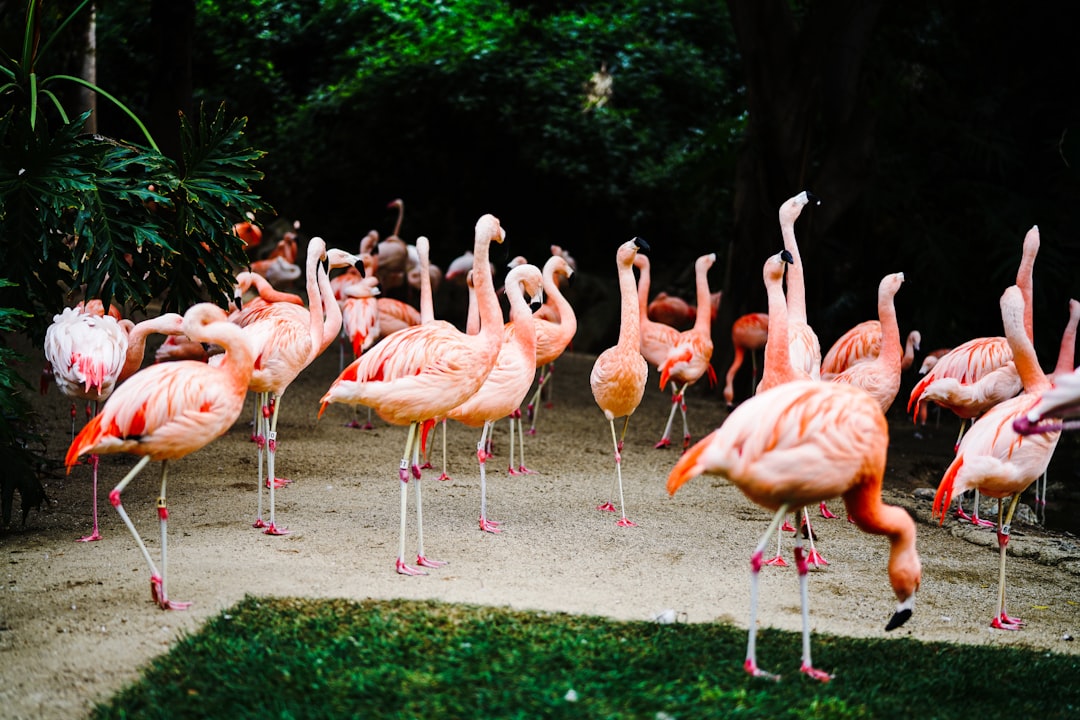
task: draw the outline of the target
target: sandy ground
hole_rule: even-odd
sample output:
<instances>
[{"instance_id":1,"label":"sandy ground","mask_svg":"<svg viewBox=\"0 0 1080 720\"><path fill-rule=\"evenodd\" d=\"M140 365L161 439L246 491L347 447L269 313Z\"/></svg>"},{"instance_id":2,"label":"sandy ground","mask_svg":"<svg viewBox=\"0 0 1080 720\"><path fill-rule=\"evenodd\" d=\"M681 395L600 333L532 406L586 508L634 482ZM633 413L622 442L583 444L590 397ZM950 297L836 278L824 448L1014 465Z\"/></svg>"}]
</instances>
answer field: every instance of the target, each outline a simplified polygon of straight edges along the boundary
<instances>
[{"instance_id":1,"label":"sandy ground","mask_svg":"<svg viewBox=\"0 0 1080 720\"><path fill-rule=\"evenodd\" d=\"M426 554L451 563L423 578L395 574L399 501L397 467L405 430L381 424L370 432L346 428L352 409L334 405L317 421L318 398L337 374L338 354L332 349L305 372L284 397L279 432L278 474L293 481L277 494L277 519L291 534L272 538L250 527L256 508L256 451L249 439L250 404L229 434L170 467L169 586L171 598L194 602L187 612L162 612L150 599L147 566L106 496L135 460L125 455L102 458L100 496L103 540L86 544L74 542L91 528L89 467L45 479L54 505L0 535L6 566L0 592L0 716L8 718L76 718L138 676L144 664L247 594L347 598L419 598L647 620L668 609L690 622L748 622L748 558L769 517L719 478L700 477L669 498L663 484L679 450L654 450L671 406L652 373L645 401L633 417L623 457L627 512L638 528L621 528L595 505L609 498L615 475L610 431L587 386L593 357L571 353L557 363L553 408L540 411L537 436L527 438L526 463L536 474L510 477L505 422L496 431L496 456L489 464L489 515L505 523L499 536L478 530L479 482L474 449L479 431L456 424L448 428L450 482L436 482L437 470L423 480ZM995 606L997 555L992 534L949 519L942 528L929 521L930 501L912 489L935 487L949 459L956 426L950 417L928 439L915 439L910 421L891 417L892 445L884 495L918 517L923 583L912 621L888 636L883 629L895 606L885 571L888 547L884 539L864 535L844 520L815 520L819 549L830 563L811 572L811 611L814 632L1027 647L1077 654L1080 631L1080 550L1074 538L1018 524L1009 550L1010 611L1030 621L1021 632L995 631L987 626ZM763 570L761 624L795 630L799 627L797 574L791 566ZM155 504L158 470L150 467L124 493L124 502L153 553L159 549ZM51 456L60 462L70 439L69 402L54 390L35 399ZM721 423L726 413L718 391L701 386L690 393L690 423L696 439ZM761 659L771 669L796 668L799 649L794 643L789 656ZM416 551L415 523L410 496L408 553Z\"/></svg>"}]
</instances>

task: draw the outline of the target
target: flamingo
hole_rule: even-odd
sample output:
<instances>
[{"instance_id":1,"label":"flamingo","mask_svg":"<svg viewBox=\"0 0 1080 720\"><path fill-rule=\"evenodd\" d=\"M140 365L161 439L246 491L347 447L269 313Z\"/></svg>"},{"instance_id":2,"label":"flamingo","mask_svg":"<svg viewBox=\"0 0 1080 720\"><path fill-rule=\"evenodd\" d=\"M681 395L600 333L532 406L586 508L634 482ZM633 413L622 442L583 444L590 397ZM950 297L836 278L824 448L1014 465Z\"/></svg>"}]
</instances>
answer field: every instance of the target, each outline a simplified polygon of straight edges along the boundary
<instances>
[{"instance_id":1,"label":"flamingo","mask_svg":"<svg viewBox=\"0 0 1080 720\"><path fill-rule=\"evenodd\" d=\"M408 256L408 250L405 242L400 237L401 226L403 221L404 207L403 201L399 198L388 203L387 208L396 208L398 212L394 229L391 235L376 244L377 270L380 286L385 291L390 291L406 284Z\"/></svg>"},{"instance_id":2,"label":"flamingo","mask_svg":"<svg viewBox=\"0 0 1080 720\"><path fill-rule=\"evenodd\" d=\"M650 320L663 323L681 331L687 329L696 321L697 309L681 297L670 295L665 292L659 292L647 306L647 314Z\"/></svg>"},{"instance_id":3,"label":"flamingo","mask_svg":"<svg viewBox=\"0 0 1080 720\"><path fill-rule=\"evenodd\" d=\"M609 423L614 446L614 453L621 517L616 524L624 528L637 526L626 516L621 473L621 451L630 417L637 408L643 396L648 373L648 363L640 352L640 313L632 268L635 256L641 251L648 251L648 245L642 238L636 237L618 247L616 255L621 300L619 337L616 345L605 350L595 360L590 376L590 383L594 398ZM625 418L621 437L616 436L614 420L617 416ZM599 510L614 512L615 508L610 500L599 506Z\"/></svg>"},{"instance_id":4,"label":"flamingo","mask_svg":"<svg viewBox=\"0 0 1080 720\"><path fill-rule=\"evenodd\" d=\"M1024 393L998 404L974 422L961 440L956 456L946 471L935 495L933 514L942 521L954 495L976 487L981 493L999 499L997 529L999 568L997 608L991 623L992 628L1018 631L1024 622L1007 614L1005 596L1006 572L1006 550L1010 535L1010 525L1022 492L1046 471L1060 436L1057 430L1029 435L1018 434L1014 426L1017 420L1024 421L1037 402L1040 394L1050 389L1051 383L1039 366L1025 320L1026 299L1020 288L1014 285L1006 290L1000 301L1004 330L1024 387ZM1005 498L1011 498L1007 513L1003 510Z\"/></svg>"},{"instance_id":5,"label":"flamingo","mask_svg":"<svg viewBox=\"0 0 1080 720\"><path fill-rule=\"evenodd\" d=\"M726 381L723 394L726 405L730 408L734 406L734 379L744 360L745 354L749 353L751 359L752 375L752 389L757 385L758 369L756 351L764 347L768 337L768 313L750 313L741 316L735 320L732 327L731 334L734 356L726 375Z\"/></svg>"},{"instance_id":6,"label":"flamingo","mask_svg":"<svg viewBox=\"0 0 1080 720\"><path fill-rule=\"evenodd\" d=\"M504 327L504 336L495 365L475 394L448 413L448 417L471 427L482 427L481 436L477 446L477 457L479 462L481 498L479 525L483 532L500 533L499 523L488 519L486 509L486 461L490 456L487 447L488 436L495 421L519 409L531 386L536 367L536 326L525 296L536 297L542 293L545 280L541 271L533 265L525 264L511 269L505 279L506 293L510 303L510 320Z\"/></svg>"},{"instance_id":7,"label":"flamingo","mask_svg":"<svg viewBox=\"0 0 1080 720\"><path fill-rule=\"evenodd\" d=\"M821 379L830 381L838 374L854 364L870 360L876 357L880 351L882 334L880 320L866 320L854 326L842 335L830 348L822 360ZM911 330L906 337L901 358L901 370L906 371L913 365L916 352L920 349L921 333L917 330Z\"/></svg>"},{"instance_id":8,"label":"flamingo","mask_svg":"<svg viewBox=\"0 0 1080 720\"><path fill-rule=\"evenodd\" d=\"M787 274L787 304L789 328L788 330L791 362L796 368L804 371L814 380L820 379L821 355L820 344L817 336L807 321L804 276L801 258L794 231L794 225L804 206L812 201L816 204L820 204L820 200L806 190L782 203L779 212L779 219L785 248L791 255L793 259Z\"/></svg>"},{"instance_id":9,"label":"flamingo","mask_svg":"<svg viewBox=\"0 0 1080 720\"><path fill-rule=\"evenodd\" d=\"M716 260L715 252L700 256L695 262L695 271L697 298L696 319L692 328L680 333L675 344L669 351L660 369L660 390L664 389L669 379L672 380L672 406L663 435L655 447L662 448L670 446L670 434L676 408L681 410L684 429L683 450L689 447L691 437L686 417L685 391L707 373L711 388L716 382L716 375L710 363L712 355L711 323L712 319L707 273Z\"/></svg>"},{"instance_id":10,"label":"flamingo","mask_svg":"<svg viewBox=\"0 0 1080 720\"><path fill-rule=\"evenodd\" d=\"M260 275L273 284L289 283L298 279L303 272L300 267L279 255L261 260L255 261L250 264L250 271Z\"/></svg>"},{"instance_id":11,"label":"flamingo","mask_svg":"<svg viewBox=\"0 0 1080 720\"><path fill-rule=\"evenodd\" d=\"M330 402L360 403L370 406L388 423L409 427L398 473L401 496L399 550L396 565L397 572L409 575L427 574L406 564L404 560L407 499L407 483L411 475L416 480L418 553L417 564L423 567L439 567L447 563L427 558L424 552L419 458L420 448L418 430L422 424L445 415L465 401L478 390L495 364L502 344L503 320L488 260L488 249L491 242L503 243L505 233L496 217L486 213L476 223L474 246L475 266L473 272L481 320L479 332L473 336L463 333L446 321L436 320L404 329L389 336L347 367L324 394L320 414Z\"/></svg>"},{"instance_id":12,"label":"flamingo","mask_svg":"<svg viewBox=\"0 0 1080 720\"><path fill-rule=\"evenodd\" d=\"M135 373L143 362L147 336L152 333L181 335L182 317L175 313L168 313L135 324L126 319L117 321L113 315L105 315L99 300L97 305L83 305L84 311L66 308L54 318L46 333L44 351L56 382L64 396L91 401L95 409L111 395L117 385ZM99 459L97 454L90 454L92 482L92 533L80 538L80 543L101 540L98 518L97 496ZM74 404L72 410L72 434L74 439Z\"/></svg>"},{"instance_id":13,"label":"flamingo","mask_svg":"<svg viewBox=\"0 0 1080 720\"><path fill-rule=\"evenodd\" d=\"M909 620L921 578L921 564L916 547L916 523L904 509L881 502L881 487L886 464L888 437L887 422L877 402L863 390L849 385L811 381L793 381L755 395L735 409L718 429L692 447L679 460L667 478L667 491L673 495L683 484L702 473L722 476L738 487L749 500L776 513L751 556L751 603L745 670L753 676L780 679L760 669L756 657L758 583L764 549L790 509L797 509L840 495L856 525L866 533L888 536L891 548L887 571L899 605L884 629L893 630ZM812 666L808 598L808 564L797 536L795 555L799 573L802 620L802 673L821 681L829 681L833 676Z\"/></svg>"},{"instance_id":14,"label":"flamingo","mask_svg":"<svg viewBox=\"0 0 1080 720\"><path fill-rule=\"evenodd\" d=\"M1074 419L1080 414L1080 368L1056 378L1053 387L1041 393L1037 402L1026 414L1014 421L1014 429L1023 436L1038 433L1055 432L1080 428L1080 423Z\"/></svg>"},{"instance_id":15,"label":"flamingo","mask_svg":"<svg viewBox=\"0 0 1080 720\"><path fill-rule=\"evenodd\" d=\"M185 609L190 603L169 600L167 589L167 530L168 510L166 500L167 464L203 447L229 429L241 412L254 360L239 328L228 321L224 311L210 303L200 303L189 309L183 319L183 332L196 341L216 344L225 348L224 361L215 366L195 361L180 361L153 365L136 373L118 388L105 404L101 412L89 422L72 442L65 459L68 470L85 454L129 453L142 457L110 494L110 500L134 538L150 568L152 598L163 609ZM122 504L121 494L150 460L161 461L161 484L158 507L161 538L159 571Z\"/></svg>"},{"instance_id":16,"label":"flamingo","mask_svg":"<svg viewBox=\"0 0 1080 720\"><path fill-rule=\"evenodd\" d=\"M791 364L788 325L788 309L783 288L783 280L786 266L793 262L792 255L786 249L767 259L763 267L763 280L766 287L768 306L768 338L765 346L762 379L757 388L757 393L798 380L811 380L809 374ZM808 561L817 566L829 563L816 549L808 512L802 507L802 512L811 546ZM784 566L788 565L780 553L780 535L777 540L777 554L765 563L769 565ZM827 508L823 499L819 505L824 517L835 517ZM796 531L795 527L785 523L781 531Z\"/></svg>"},{"instance_id":17,"label":"flamingo","mask_svg":"<svg viewBox=\"0 0 1080 720\"><path fill-rule=\"evenodd\" d=\"M970 419L976 418L998 403L1015 396L1023 386L1015 367L1006 367L1013 361L1011 345L1004 336L971 339L942 356L914 387L909 398L907 410L915 418L919 417L924 396L931 385L935 386L933 401L962 418L956 443L958 447ZM1040 244L1040 235L1036 224L1026 233L1023 243L1021 261L1017 272L1016 283L1025 299L1024 324L1029 340L1033 340L1033 268ZM969 517L958 506L958 514L980 526L993 526L993 523L979 518L979 495L976 489L973 514ZM962 388L977 383L975 388Z\"/></svg>"},{"instance_id":18,"label":"flamingo","mask_svg":"<svg viewBox=\"0 0 1080 720\"><path fill-rule=\"evenodd\" d=\"M536 363L538 374L536 390L526 409L531 416L530 435L535 435L541 392L551 380L554 363L570 344L577 330L576 314L560 288L573 276L574 270L570 263L561 253L561 249L552 245L553 254L545 263L543 268L544 288L544 305L533 314L536 337Z\"/></svg>"},{"instance_id":19,"label":"flamingo","mask_svg":"<svg viewBox=\"0 0 1080 720\"><path fill-rule=\"evenodd\" d=\"M881 336L879 354L873 359L853 364L832 377L831 381L858 386L867 391L879 404L883 413L887 413L893 402L900 387L903 352L901 348L894 298L904 281L904 273L893 273L884 277L879 283L878 298L878 310Z\"/></svg>"},{"instance_id":20,"label":"flamingo","mask_svg":"<svg viewBox=\"0 0 1080 720\"><path fill-rule=\"evenodd\" d=\"M650 258L639 252L634 259L634 265L639 271L637 290L637 297L639 312L640 351L649 364L659 369L666 359L668 351L678 341L679 331L672 326L649 319L647 312L648 297L651 281Z\"/></svg>"}]
</instances>

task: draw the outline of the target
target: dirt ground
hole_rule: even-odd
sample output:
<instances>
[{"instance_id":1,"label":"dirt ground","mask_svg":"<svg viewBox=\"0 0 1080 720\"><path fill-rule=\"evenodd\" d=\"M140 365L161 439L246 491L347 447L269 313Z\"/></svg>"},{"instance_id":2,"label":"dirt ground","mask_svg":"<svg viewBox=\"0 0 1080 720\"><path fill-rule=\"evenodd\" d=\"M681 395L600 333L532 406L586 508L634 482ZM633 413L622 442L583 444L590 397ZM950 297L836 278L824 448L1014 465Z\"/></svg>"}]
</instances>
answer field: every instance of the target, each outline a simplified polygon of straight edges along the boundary
<instances>
[{"instance_id":1,"label":"dirt ground","mask_svg":"<svg viewBox=\"0 0 1080 720\"><path fill-rule=\"evenodd\" d=\"M479 480L474 448L480 432L457 424L448 427L450 481L436 483L437 469L423 480L425 547L429 556L451 563L420 578L395 574L399 500L397 467L405 430L380 423L369 432L344 427L353 410L334 405L317 421L318 399L338 373L338 354L332 349L301 375L282 400L277 473L293 482L277 493L277 522L291 533L273 538L250 527L256 508L256 450L250 439L251 400L231 432L169 468L169 596L194 602L188 611L162 612L150 599L147 566L106 496L135 460L127 455L102 458L99 497L103 540L85 544L74 541L90 529L90 474L87 465L45 479L52 506L0 535L7 566L0 589L0 716L8 718L76 718L138 676L143 665L247 594L347 598L418 598L648 620L669 609L686 622L748 622L748 557L768 522L768 515L719 478L700 477L669 498L663 484L679 450L654 450L671 406L652 373L646 398L631 422L622 462L628 513L639 527L621 528L595 505L608 499L615 477L610 431L588 388L592 356L570 353L557 363L552 408L540 410L537 435L527 438L525 460L535 474L509 477L505 421L496 430L496 456L489 464L489 516L504 522L498 536L478 530ZM1080 547L1074 537L1019 523L1009 547L1009 610L1029 622L1019 633L989 629L996 598L997 554L993 531L976 530L955 520L932 524L926 489L935 487L950 457L957 422L949 417L919 440L909 420L891 416L892 441L884 493L887 501L905 506L917 517L924 574L912 621L888 636L883 629L895 606L885 570L888 546L883 538L865 536L845 520L814 519L819 549L829 562L810 575L811 618L816 633L1029 647L1064 653L1080 653ZM791 565L763 569L761 624L794 630L799 628L797 574ZM159 549L157 515L158 469L150 466L123 494L125 505L154 555ZM59 464L70 440L69 402L55 390L33 400L48 438L48 454ZM719 392L703 384L690 392L689 420L696 439L721 423L726 414ZM760 659L772 669L796 668L799 648L793 643L788 656ZM408 553L415 553L415 519L410 498ZM35 357L25 373L32 378L40 367ZM1051 472L1060 480L1073 472ZM791 537L783 540L790 559Z\"/></svg>"}]
</instances>

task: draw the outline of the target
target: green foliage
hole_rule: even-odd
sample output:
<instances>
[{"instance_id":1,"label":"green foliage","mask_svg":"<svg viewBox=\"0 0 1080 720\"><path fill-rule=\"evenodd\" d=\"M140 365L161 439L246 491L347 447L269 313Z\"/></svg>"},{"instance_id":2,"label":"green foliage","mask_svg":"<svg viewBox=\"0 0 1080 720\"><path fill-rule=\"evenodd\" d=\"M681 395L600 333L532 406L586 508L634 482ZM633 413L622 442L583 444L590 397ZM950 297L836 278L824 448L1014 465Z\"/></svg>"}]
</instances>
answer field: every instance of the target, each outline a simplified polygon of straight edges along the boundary
<instances>
[{"instance_id":1,"label":"green foliage","mask_svg":"<svg viewBox=\"0 0 1080 720\"><path fill-rule=\"evenodd\" d=\"M1050 692L1018 693L1017 687L1039 687L1048 678L1070 678L1077 670L1078 658L1016 649L929 644L903 639L857 639L815 636L815 664L835 670L837 678L825 685L798 674L799 634L768 629L759 635L759 658L788 670L779 684L747 676L742 667L746 631L724 624L659 624L415 601L325 601L247 598L155 660L142 679L95 709L92 718L169 717L232 718L260 717L649 718L874 718L907 717L968 718L973 715L1068 717L1080 706L1080 687L1062 681Z\"/></svg>"}]
</instances>

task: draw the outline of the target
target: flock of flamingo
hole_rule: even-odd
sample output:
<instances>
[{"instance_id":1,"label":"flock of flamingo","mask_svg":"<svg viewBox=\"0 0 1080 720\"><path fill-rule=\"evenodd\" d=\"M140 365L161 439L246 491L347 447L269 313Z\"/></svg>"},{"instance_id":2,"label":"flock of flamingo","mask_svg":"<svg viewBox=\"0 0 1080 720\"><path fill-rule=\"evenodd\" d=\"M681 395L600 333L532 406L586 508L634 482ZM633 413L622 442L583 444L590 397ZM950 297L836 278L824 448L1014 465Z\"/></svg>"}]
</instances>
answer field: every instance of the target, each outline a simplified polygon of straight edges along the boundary
<instances>
[{"instance_id":1,"label":"flock of flamingo","mask_svg":"<svg viewBox=\"0 0 1080 720\"><path fill-rule=\"evenodd\" d=\"M476 222L473 248L442 272L428 262L429 241L421 236L412 247L399 238L403 205L399 199L397 227L385 240L370 232L356 255L310 239L302 272L297 272L296 233L287 235L259 267L276 278L305 277L306 298L278 290L254 268L236 274L236 308L230 313L208 302L135 324L93 299L57 314L45 340L47 368L64 395L87 402L88 422L76 436L74 403L68 471L88 454L94 487L93 531L81 541L98 540L97 455L126 452L141 458L108 495L150 567L152 599L163 609L187 607L169 597L167 583L168 463L203 447L234 426L249 391L256 395L253 437L258 459L256 526L269 535L289 532L275 524L275 491L288 481L276 477L277 425L282 398L292 381L337 339L341 344L341 370L320 401L365 406L388 423L406 428L397 476L401 496L396 572L417 576L447 563L428 556L424 548L421 482L429 432L442 423L445 474L445 422L452 420L480 430L476 448L480 477L480 530L498 534L501 525L486 514L486 470L493 422L511 418L511 473L526 473L521 404L535 412L553 364L568 347L577 329L574 311L561 289L574 271L572 259L557 245L542 269L518 258L504 279L510 317L505 319L489 256L490 243L502 243L506 234L498 219L486 214ZM866 533L886 536L891 547L887 570L898 604L885 630L899 627L910 617L922 575L914 521L906 511L881 501L889 434L885 417L899 390L902 370L911 366L921 337L913 330L902 345L894 298L904 282L903 272L884 275L878 291L878 317L851 328L825 355L807 318L803 268L793 227L805 206L818 199L804 191L779 206L783 250L763 262L769 311L738 317L730 331L736 354L722 394L731 411L721 426L691 446L685 391L705 376L713 383L711 328L720 295L709 290L707 275L716 254L704 254L695 262L696 306L668 296L649 302L650 271L645 240L634 238L615 250L621 314L617 343L597 356L589 378L593 395L610 428L615 463L611 494L597 509L618 514L618 525L632 527L623 499L621 452L629 420L642 400L651 364L659 372L661 390L671 384L671 411L657 448L668 447L676 411L682 411L683 451L666 480L669 494L702 473L722 476L774 516L751 556L751 605L745 669L755 676L777 678L758 667L756 652L758 577L763 564L785 563L780 555L766 562L765 550L793 513L809 525L809 506L832 518L825 502L842 497L848 518ZM1032 277L1040 237L1035 226L1026 235L1015 285L1003 291L1000 308L1005 336L978 339L928 355L907 407L919 423L931 403L950 410L962 420L955 458L944 472L932 509L942 521L953 500L969 490L999 499L997 534L1000 558L994 628L1017 631L1024 623L1005 610L1005 562L1011 524L1020 494L1044 474L1062 430L1080 426L1080 373L1073 371L1073 350L1080 303L1071 300L1071 315L1054 375L1043 374L1033 348ZM151 460L160 461L160 567L146 547L122 504L122 493ZM802 611L802 672L823 682L833 677L811 664L807 569L824 560L794 532ZM467 284L471 309L465 330L434 316L432 287L443 281ZM735 406L733 380L747 353L751 358L755 388L750 398ZM416 556L411 564L406 554L409 485L415 488ZM140 369L150 333L168 334L153 363ZM380 292L407 285L419 305L383 297ZM252 246L261 239L257 225L240 223L234 230ZM514 424L520 441L520 465L513 460ZM755 352L764 348L760 379Z\"/></svg>"}]
</instances>

